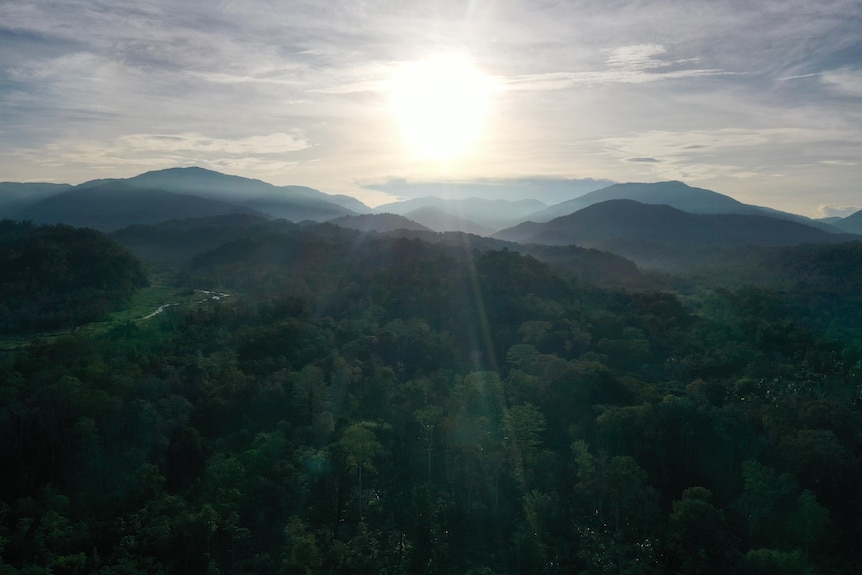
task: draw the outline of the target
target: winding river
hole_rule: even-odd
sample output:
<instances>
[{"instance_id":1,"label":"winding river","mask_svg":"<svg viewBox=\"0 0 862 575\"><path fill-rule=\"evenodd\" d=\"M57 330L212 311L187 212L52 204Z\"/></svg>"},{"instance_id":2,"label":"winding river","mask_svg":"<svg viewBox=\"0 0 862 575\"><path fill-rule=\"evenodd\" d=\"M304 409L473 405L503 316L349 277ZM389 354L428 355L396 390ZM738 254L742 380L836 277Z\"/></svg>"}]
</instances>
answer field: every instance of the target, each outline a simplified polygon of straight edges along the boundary
<instances>
[{"instance_id":1,"label":"winding river","mask_svg":"<svg viewBox=\"0 0 862 575\"><path fill-rule=\"evenodd\" d=\"M212 291L209 290L195 289L194 292L205 294L207 297L196 302L198 305L213 301L218 301L230 297L231 294ZM166 309L170 307L180 305L179 303L170 303L159 306L155 311L139 319L144 320L149 319L161 313Z\"/></svg>"}]
</instances>

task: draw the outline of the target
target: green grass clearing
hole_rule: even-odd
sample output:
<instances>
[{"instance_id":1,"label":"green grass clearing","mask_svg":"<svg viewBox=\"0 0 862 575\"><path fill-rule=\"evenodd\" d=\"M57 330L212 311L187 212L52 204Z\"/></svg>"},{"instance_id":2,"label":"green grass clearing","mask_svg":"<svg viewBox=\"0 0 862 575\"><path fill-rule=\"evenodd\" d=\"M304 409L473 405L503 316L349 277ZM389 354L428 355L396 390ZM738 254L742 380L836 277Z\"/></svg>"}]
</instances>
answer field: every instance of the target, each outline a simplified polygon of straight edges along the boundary
<instances>
[{"instance_id":1,"label":"green grass clearing","mask_svg":"<svg viewBox=\"0 0 862 575\"><path fill-rule=\"evenodd\" d=\"M180 308L217 302L209 295L199 290L159 285L152 285L139 290L123 308L109 314L106 319L79 326L74 332L90 336L101 335L116 326L131 322L143 325L158 318L163 313L168 313L176 307ZM51 331L9 336L0 336L0 351L12 352L20 349L33 340L48 341L71 334L69 329ZM232 296L216 301L231 301ZM153 315L161 307L163 312Z\"/></svg>"}]
</instances>

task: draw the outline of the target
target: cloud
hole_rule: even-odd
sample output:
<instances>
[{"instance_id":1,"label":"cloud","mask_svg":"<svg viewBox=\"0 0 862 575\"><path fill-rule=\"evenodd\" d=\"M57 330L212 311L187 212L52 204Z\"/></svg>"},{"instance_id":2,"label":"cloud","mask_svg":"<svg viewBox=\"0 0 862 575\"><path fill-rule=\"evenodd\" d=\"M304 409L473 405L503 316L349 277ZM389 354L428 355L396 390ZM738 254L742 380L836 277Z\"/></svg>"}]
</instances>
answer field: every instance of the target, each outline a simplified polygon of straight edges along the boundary
<instances>
[{"instance_id":1,"label":"cloud","mask_svg":"<svg viewBox=\"0 0 862 575\"><path fill-rule=\"evenodd\" d=\"M856 147L862 146L862 133L849 129L833 128L829 129L797 128L721 128L680 131L654 130L642 132L631 136L603 138L602 142L606 151L624 159L629 158L674 157L704 155L712 155L722 151L737 150L745 154L750 154L749 149L765 147L776 149L788 146L803 145L809 147L814 154L830 154L833 150L830 144L840 150L842 145L846 144ZM836 163L834 159L825 159L824 163ZM824 145L821 149L816 148L817 144ZM660 152L651 154L637 152Z\"/></svg>"},{"instance_id":2,"label":"cloud","mask_svg":"<svg viewBox=\"0 0 862 575\"><path fill-rule=\"evenodd\" d=\"M847 67L834 70L826 71L821 74L821 80L826 87L842 95L859 98L862 98L862 70L852 69Z\"/></svg>"},{"instance_id":3,"label":"cloud","mask_svg":"<svg viewBox=\"0 0 862 575\"><path fill-rule=\"evenodd\" d=\"M663 46L655 44L641 44L639 45L625 46L614 49L607 61L607 64L612 67L630 70L645 70L665 67L667 63L654 57L664 54L666 51Z\"/></svg>"},{"instance_id":4,"label":"cloud","mask_svg":"<svg viewBox=\"0 0 862 575\"><path fill-rule=\"evenodd\" d=\"M43 147L17 150L12 154L22 163L31 163L45 170L64 169L77 174L82 165L87 168L82 179L114 176L118 174L131 175L150 169L195 165L232 173L267 175L280 175L294 169L301 162L294 154L309 149L311 145L300 132L250 136L235 139L210 137L196 133L166 134L127 134L106 142L91 140L69 140L47 144Z\"/></svg>"},{"instance_id":5,"label":"cloud","mask_svg":"<svg viewBox=\"0 0 862 575\"><path fill-rule=\"evenodd\" d=\"M656 130L645 131L631 136L605 138L601 140L603 153L608 159L644 166L650 172L643 172L640 178L677 179L689 182L702 182L720 178L727 180L747 180L755 178L774 178L819 164L825 166L842 167L845 161L835 159L862 151L862 134L846 129L776 128L749 129L739 128L719 128L721 129L678 131ZM661 162L648 161L657 157L662 158ZM788 158L792 158L794 163L788 168ZM633 159L647 159L633 163Z\"/></svg>"},{"instance_id":6,"label":"cloud","mask_svg":"<svg viewBox=\"0 0 862 575\"><path fill-rule=\"evenodd\" d=\"M862 206L857 205L851 206L833 206L820 204L817 209L818 216L823 218L830 217L846 217L862 210Z\"/></svg>"},{"instance_id":7,"label":"cloud","mask_svg":"<svg viewBox=\"0 0 862 575\"><path fill-rule=\"evenodd\" d=\"M802 79L806 79L811 78L818 77L822 74L818 73L813 73L790 76L779 78L777 80L782 82L795 80Z\"/></svg>"},{"instance_id":8,"label":"cloud","mask_svg":"<svg viewBox=\"0 0 862 575\"><path fill-rule=\"evenodd\" d=\"M698 59L694 58L667 60L658 57L666 53L665 47L655 44L640 44L620 47L612 50L605 63L606 67L602 70L575 72L549 72L516 76L504 82L513 90L558 90L580 85L589 86L612 84L639 84L664 80L691 78L709 76L728 75L732 72L717 69L697 68Z\"/></svg>"},{"instance_id":9,"label":"cloud","mask_svg":"<svg viewBox=\"0 0 862 575\"><path fill-rule=\"evenodd\" d=\"M659 163L659 160L651 157L634 157L630 158L626 158L624 161L628 162L641 163Z\"/></svg>"},{"instance_id":10,"label":"cloud","mask_svg":"<svg viewBox=\"0 0 862 575\"><path fill-rule=\"evenodd\" d=\"M275 133L263 136L252 136L241 138L212 138L200 134L188 133L172 135L156 134L132 134L119 137L115 143L132 153L184 153L210 157L214 154L253 155L281 154L303 150L312 146L300 132L296 133Z\"/></svg>"}]
</instances>

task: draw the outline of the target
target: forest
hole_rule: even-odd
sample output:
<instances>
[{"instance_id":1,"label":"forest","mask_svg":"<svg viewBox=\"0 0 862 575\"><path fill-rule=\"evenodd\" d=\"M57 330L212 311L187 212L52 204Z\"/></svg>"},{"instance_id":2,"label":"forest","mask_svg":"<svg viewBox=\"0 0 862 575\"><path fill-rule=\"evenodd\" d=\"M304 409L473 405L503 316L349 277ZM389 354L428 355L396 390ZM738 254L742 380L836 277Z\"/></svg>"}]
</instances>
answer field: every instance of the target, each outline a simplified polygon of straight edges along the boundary
<instances>
[{"instance_id":1,"label":"forest","mask_svg":"<svg viewBox=\"0 0 862 575\"><path fill-rule=\"evenodd\" d=\"M248 221L242 225L189 223L166 229L135 225L109 237L93 230L3 222L0 246L0 334L26 341L0 349L0 574L161 574L176 573L306 575L347 573L511 575L520 574L838 574L860 572L862 529L862 243L716 251L689 274L652 273L611 254L572 247L517 249L464 234L376 234L317 224ZM130 298L160 282L175 290L217 290L231 297L175 307L148 318L109 322L100 330L73 329L129 305Z\"/></svg>"}]
</instances>

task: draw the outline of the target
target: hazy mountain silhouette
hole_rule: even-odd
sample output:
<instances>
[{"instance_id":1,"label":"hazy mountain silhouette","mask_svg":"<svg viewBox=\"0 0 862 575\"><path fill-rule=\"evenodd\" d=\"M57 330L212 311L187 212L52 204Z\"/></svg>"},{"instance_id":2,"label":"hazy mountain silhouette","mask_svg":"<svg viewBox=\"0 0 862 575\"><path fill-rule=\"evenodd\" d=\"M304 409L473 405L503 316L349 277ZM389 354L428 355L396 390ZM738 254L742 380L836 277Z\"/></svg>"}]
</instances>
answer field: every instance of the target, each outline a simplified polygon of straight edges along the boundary
<instances>
[{"instance_id":1,"label":"hazy mountain silhouette","mask_svg":"<svg viewBox=\"0 0 862 575\"><path fill-rule=\"evenodd\" d=\"M205 217L229 213L253 213L297 221L308 220L323 221L337 217L370 212L370 208L349 196L332 196L305 186L277 186L258 180L229 175L195 167L146 172L128 179L101 179L89 181L77 186L44 184L4 184L0 191L0 217L89 226L104 230L115 229L136 223L149 223L174 218ZM93 202L110 202L110 206L89 205Z\"/></svg>"},{"instance_id":2,"label":"hazy mountain silhouette","mask_svg":"<svg viewBox=\"0 0 862 575\"><path fill-rule=\"evenodd\" d=\"M457 231L484 236L488 236L492 234L495 228L485 226L445 210L439 207L429 205L407 212L404 216L433 230L439 232L444 232Z\"/></svg>"},{"instance_id":3,"label":"hazy mountain silhouette","mask_svg":"<svg viewBox=\"0 0 862 575\"><path fill-rule=\"evenodd\" d=\"M611 200L632 200L645 204L657 204L670 206L679 210L694 214L713 214L758 215L793 221L835 233L840 232L826 223L769 208L745 204L731 197L709 190L690 186L680 181L668 181L653 183L630 183L616 184L552 206L528 216L526 220L537 222L547 222L553 219L570 214L594 204Z\"/></svg>"},{"instance_id":4,"label":"hazy mountain silhouette","mask_svg":"<svg viewBox=\"0 0 862 575\"><path fill-rule=\"evenodd\" d=\"M862 234L862 209L846 217L834 219L828 223L844 232L858 234Z\"/></svg>"},{"instance_id":5,"label":"hazy mountain silhouette","mask_svg":"<svg viewBox=\"0 0 862 575\"><path fill-rule=\"evenodd\" d=\"M64 192L72 188L69 184L0 182L0 217L13 218L18 211L44 198Z\"/></svg>"},{"instance_id":6,"label":"hazy mountain silhouette","mask_svg":"<svg viewBox=\"0 0 862 575\"><path fill-rule=\"evenodd\" d=\"M104 231L115 230L132 224L153 223L163 221L168 218L180 218L201 217L236 213L259 214L250 208L216 200L189 195L173 193L158 189L147 189L131 187L122 182L105 182L91 187L75 188L41 200L24 208L16 214L19 219L45 223L62 223L80 227L89 227Z\"/></svg>"},{"instance_id":7,"label":"hazy mountain silhouette","mask_svg":"<svg viewBox=\"0 0 862 575\"><path fill-rule=\"evenodd\" d=\"M228 175L198 167L186 167L147 172L126 180L129 185L136 188L161 189L177 193L191 194L207 198L228 201L266 213L272 216L298 221L309 219L320 221L343 215L371 212L369 208L354 198L341 195L329 195L307 186L276 186L260 180Z\"/></svg>"},{"instance_id":8,"label":"hazy mountain silhouette","mask_svg":"<svg viewBox=\"0 0 862 575\"><path fill-rule=\"evenodd\" d=\"M520 200L514 201L498 199L494 200L474 197L462 199L443 198L432 196L427 196L378 206L375 211L381 213L393 213L406 216L418 221L415 217L417 210L421 218L423 213L429 214L433 213L439 226L443 224L443 214L448 215L447 230L471 231L485 229L489 232L509 227L523 221L526 216L546 208L546 204L536 200ZM460 221L464 221L471 229L453 228ZM436 212L420 211L432 207Z\"/></svg>"},{"instance_id":9,"label":"hazy mountain silhouette","mask_svg":"<svg viewBox=\"0 0 862 575\"><path fill-rule=\"evenodd\" d=\"M373 212L399 215L436 232L458 231L487 236L500 229L500 237L547 244L562 244L590 242L615 242L636 238L652 242L691 242L695 245L783 244L801 241L832 241L806 235L813 228L832 233L862 232L862 215L857 214L830 224L763 207L747 205L723 194L675 182L615 184L549 207L536 200L491 200L480 198L450 199L427 197L382 205ZM297 222L307 220L321 221L372 213L371 209L352 197L331 195L303 186L276 186L259 180L229 175L197 167L151 171L126 179L93 180L80 185L0 183L0 217L95 227L102 230L114 230L134 223L153 223L170 219L207 217L234 213L263 215ZM541 225L608 201L625 200L672 209L689 215L765 217L758 227L752 220L723 219L699 221L668 212L661 216L651 212L661 208L626 208L636 215L629 217L618 206L612 214L599 211L589 217L599 218L593 224L577 221L577 231L565 224ZM387 230L409 224L378 218L343 220L343 224L354 228ZM803 228L779 227L775 221L793 222Z\"/></svg>"},{"instance_id":10,"label":"hazy mountain silhouette","mask_svg":"<svg viewBox=\"0 0 862 575\"><path fill-rule=\"evenodd\" d=\"M147 172L126 180L128 184L135 187L164 189L170 191L226 200L246 205L250 202L256 201L261 205L267 205L260 199L267 198L271 206L277 206L281 203L294 203L312 206L322 202L334 204L358 213L367 213L371 210L358 200L349 196L339 195L330 195L306 186L277 186L260 180L224 174L198 167L185 167Z\"/></svg>"},{"instance_id":11,"label":"hazy mountain silhouette","mask_svg":"<svg viewBox=\"0 0 862 575\"><path fill-rule=\"evenodd\" d=\"M617 247L626 242L644 242L656 244L716 246L751 245L790 245L804 243L821 243L841 241L841 236L799 223L761 215L715 214L692 214L667 205L649 205L626 199L615 199L591 205L567 216L559 217L545 223L527 222L497 233L493 237L516 242L557 245L574 244L605 249Z\"/></svg>"},{"instance_id":12,"label":"hazy mountain silhouette","mask_svg":"<svg viewBox=\"0 0 862 575\"><path fill-rule=\"evenodd\" d=\"M329 223L348 228L366 232L376 232L383 233L401 229L408 230L433 231L427 227L400 215L388 213L380 213L378 214L364 214L352 216L344 216L330 220Z\"/></svg>"}]
</instances>

